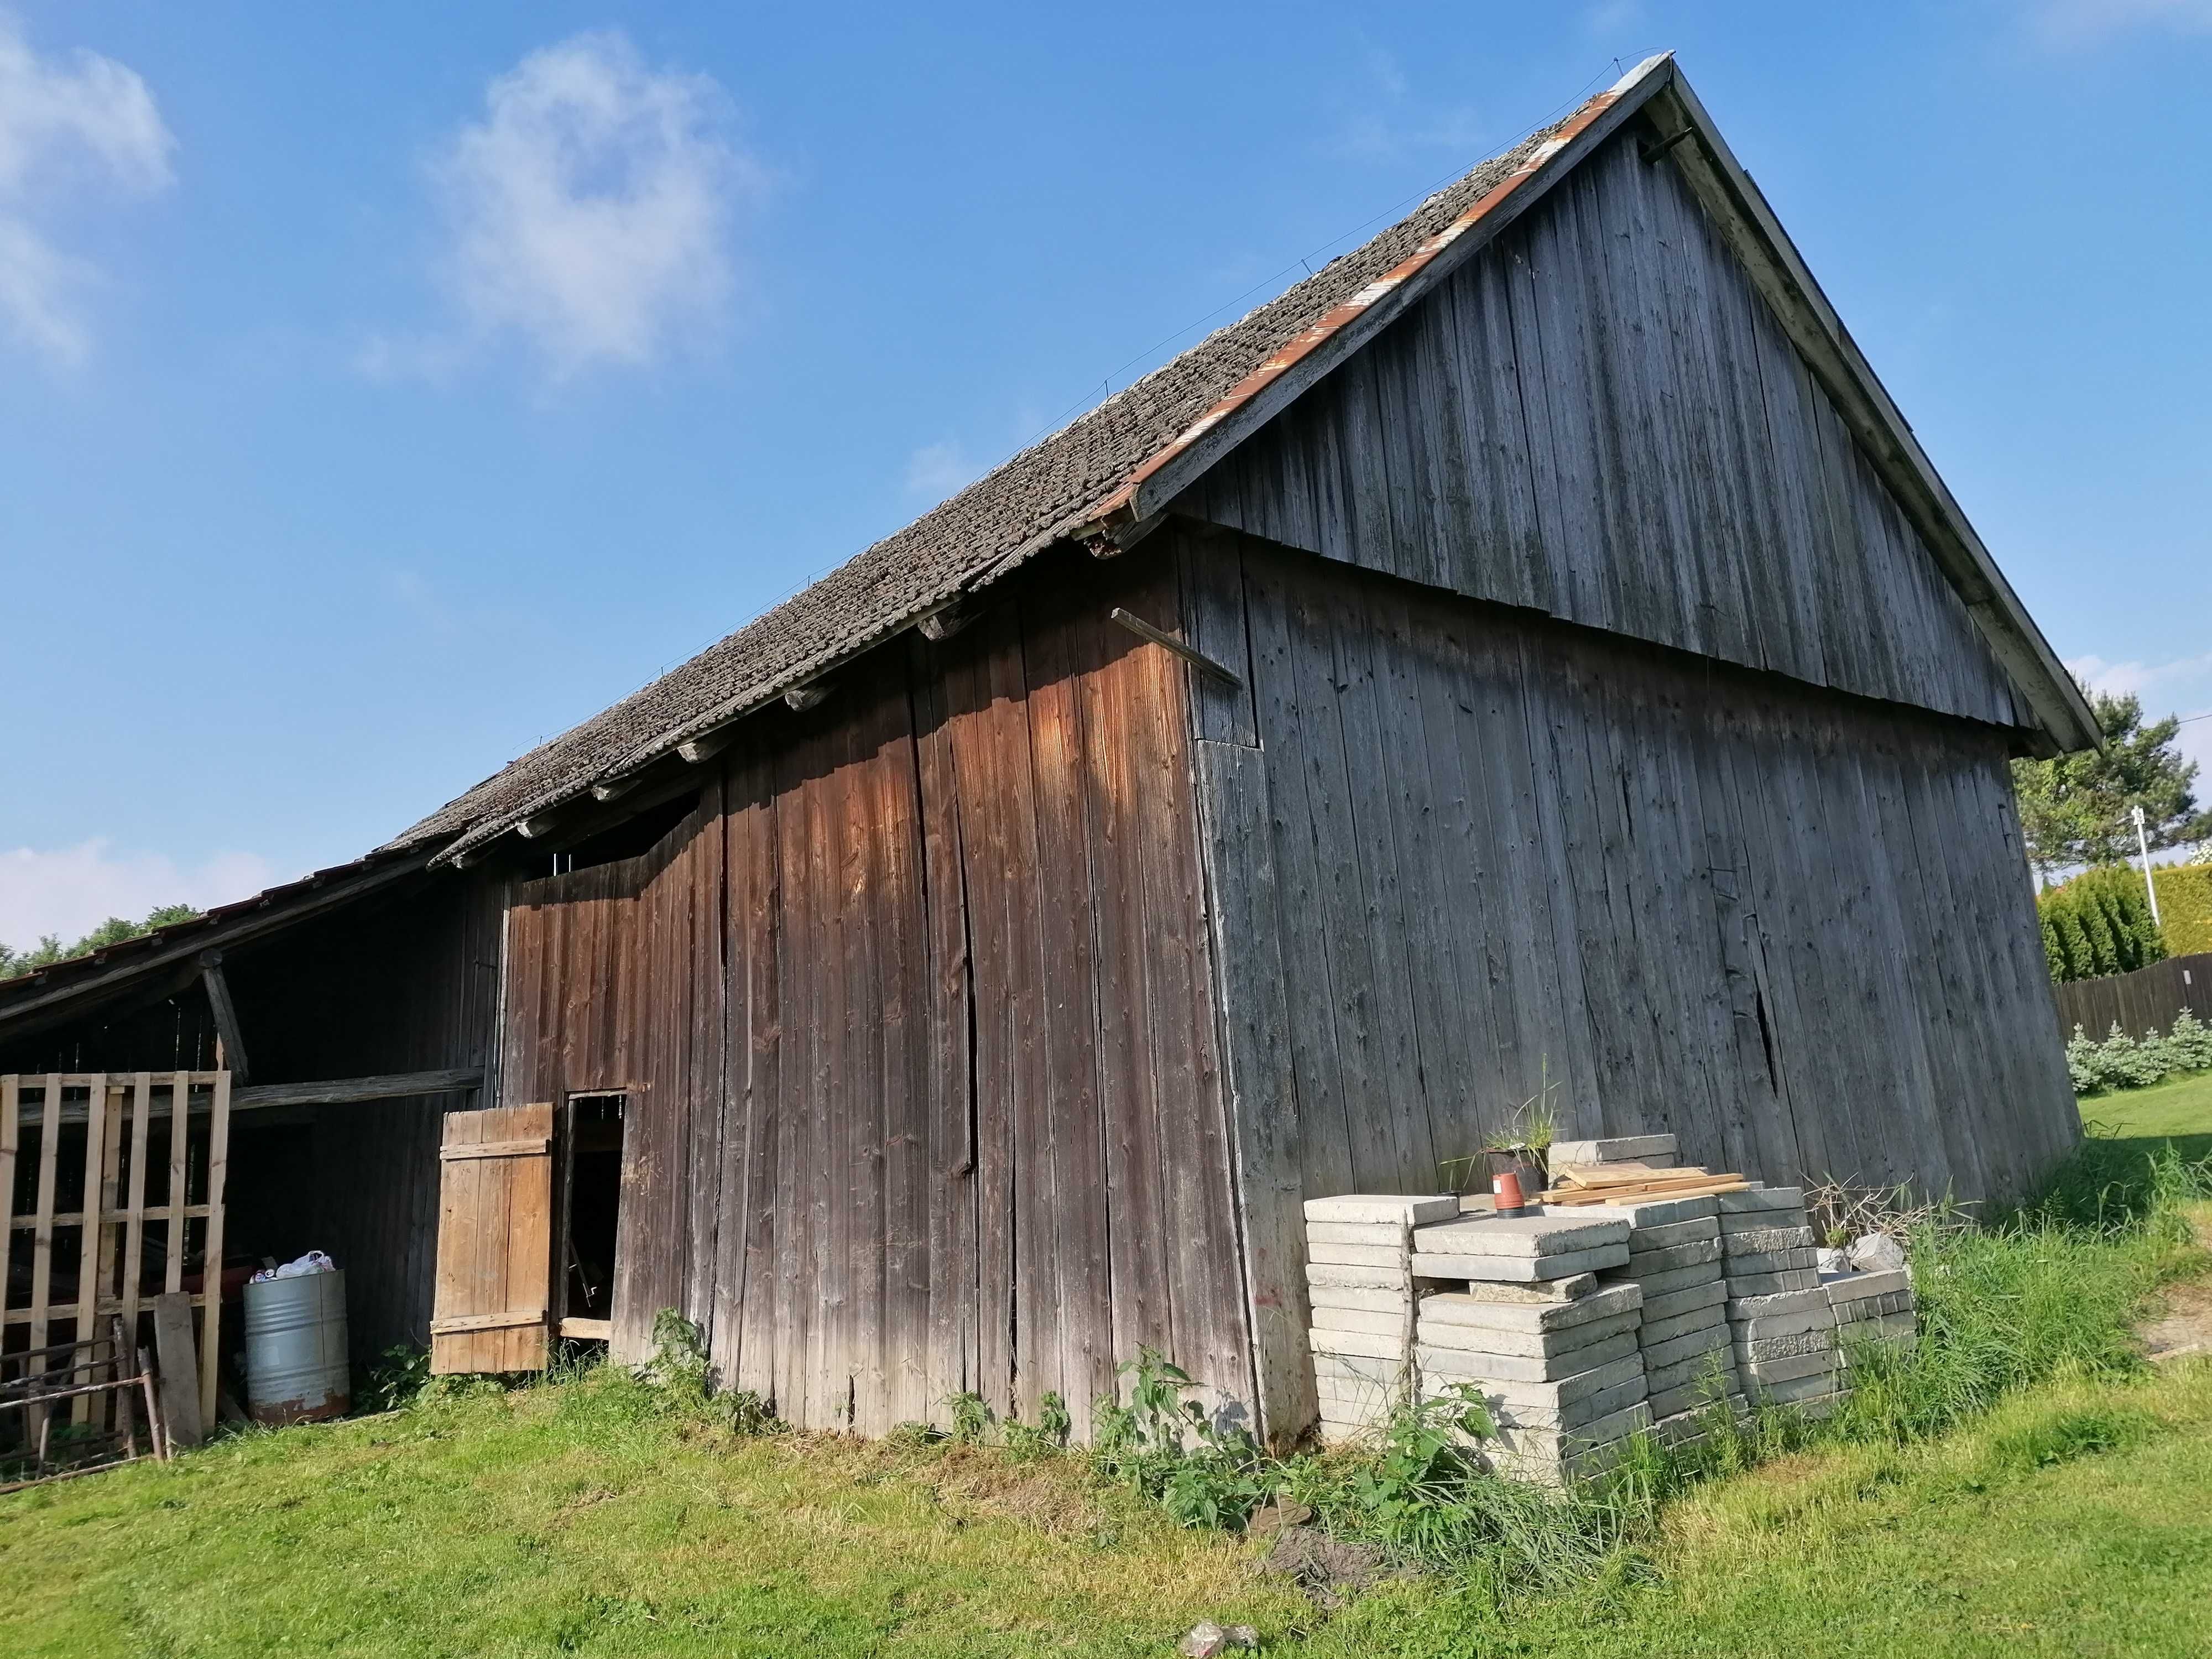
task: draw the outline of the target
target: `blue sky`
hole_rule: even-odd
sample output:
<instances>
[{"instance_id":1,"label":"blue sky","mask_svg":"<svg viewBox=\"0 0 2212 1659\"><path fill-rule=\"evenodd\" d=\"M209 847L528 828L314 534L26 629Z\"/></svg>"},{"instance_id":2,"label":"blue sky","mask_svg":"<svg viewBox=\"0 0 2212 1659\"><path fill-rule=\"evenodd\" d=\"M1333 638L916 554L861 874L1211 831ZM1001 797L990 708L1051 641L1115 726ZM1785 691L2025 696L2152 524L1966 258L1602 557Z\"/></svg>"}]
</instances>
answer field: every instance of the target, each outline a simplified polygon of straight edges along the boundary
<instances>
[{"instance_id":1,"label":"blue sky","mask_svg":"<svg viewBox=\"0 0 2212 1659\"><path fill-rule=\"evenodd\" d=\"M204 904L361 853L530 746L649 679L1079 409L1259 301L1655 49L1672 47L2061 654L2161 710L2212 712L2212 529L2207 526L2212 143L2200 113L2212 57L2212 0L1971 0L1914 8L1665 4L1037 8L506 4L337 8L82 0L0 9L0 574L8 695L0 721L0 939L20 943L179 896ZM2212 720L2184 729L2212 760Z\"/></svg>"}]
</instances>

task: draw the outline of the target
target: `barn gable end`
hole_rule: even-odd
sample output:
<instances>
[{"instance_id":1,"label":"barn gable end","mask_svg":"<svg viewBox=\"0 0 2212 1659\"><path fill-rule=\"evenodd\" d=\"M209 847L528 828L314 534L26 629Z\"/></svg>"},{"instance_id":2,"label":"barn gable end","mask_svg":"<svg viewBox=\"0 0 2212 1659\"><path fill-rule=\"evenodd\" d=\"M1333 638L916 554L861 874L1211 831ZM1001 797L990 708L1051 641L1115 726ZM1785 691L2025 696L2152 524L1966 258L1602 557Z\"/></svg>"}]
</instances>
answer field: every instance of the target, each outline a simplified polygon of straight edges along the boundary
<instances>
[{"instance_id":1,"label":"barn gable end","mask_svg":"<svg viewBox=\"0 0 2212 1659\"><path fill-rule=\"evenodd\" d=\"M1515 225L1199 479L1176 503L1192 514L1341 562L1830 688L2020 730L2035 718L1919 534L1674 165L1641 159L1651 130L1637 123L1612 137Z\"/></svg>"}]
</instances>

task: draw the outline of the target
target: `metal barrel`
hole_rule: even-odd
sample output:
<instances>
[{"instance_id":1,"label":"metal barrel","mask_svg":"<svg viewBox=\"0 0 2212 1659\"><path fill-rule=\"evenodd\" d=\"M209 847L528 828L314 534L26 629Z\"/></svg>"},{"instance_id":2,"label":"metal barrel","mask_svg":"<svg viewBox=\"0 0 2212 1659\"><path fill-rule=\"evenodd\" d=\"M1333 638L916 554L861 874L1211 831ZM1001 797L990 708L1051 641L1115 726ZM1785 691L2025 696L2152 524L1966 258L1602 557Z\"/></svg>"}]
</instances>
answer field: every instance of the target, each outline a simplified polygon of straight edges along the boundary
<instances>
[{"instance_id":1,"label":"metal barrel","mask_svg":"<svg viewBox=\"0 0 2212 1659\"><path fill-rule=\"evenodd\" d=\"M336 1270L250 1283L245 1287L244 1309L249 1415L269 1425L340 1417L349 1409L349 1378L343 1271Z\"/></svg>"}]
</instances>

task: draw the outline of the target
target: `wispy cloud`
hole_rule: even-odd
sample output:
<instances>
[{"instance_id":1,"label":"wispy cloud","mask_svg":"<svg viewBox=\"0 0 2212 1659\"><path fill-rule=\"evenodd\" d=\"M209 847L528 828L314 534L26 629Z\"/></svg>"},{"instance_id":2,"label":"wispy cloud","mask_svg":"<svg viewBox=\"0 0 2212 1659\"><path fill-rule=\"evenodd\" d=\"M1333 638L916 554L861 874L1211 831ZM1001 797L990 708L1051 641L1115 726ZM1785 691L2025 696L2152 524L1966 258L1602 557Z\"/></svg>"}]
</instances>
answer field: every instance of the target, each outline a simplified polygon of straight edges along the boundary
<instances>
[{"instance_id":1,"label":"wispy cloud","mask_svg":"<svg viewBox=\"0 0 2212 1659\"><path fill-rule=\"evenodd\" d=\"M1386 49L1368 41L1362 44L1358 74L1352 79L1351 91L1340 97L1338 120L1325 146L1334 153L1356 160L1388 161L1425 151L1444 151L1472 159L1486 138L1474 108L1464 103L1429 99L1418 93L1396 57Z\"/></svg>"},{"instance_id":2,"label":"wispy cloud","mask_svg":"<svg viewBox=\"0 0 2212 1659\"><path fill-rule=\"evenodd\" d=\"M2045 46L2061 49L2091 43L2140 28L2155 28L2184 34L2212 33L2212 0L2035 0L2027 9L2030 30Z\"/></svg>"},{"instance_id":3,"label":"wispy cloud","mask_svg":"<svg viewBox=\"0 0 2212 1659\"><path fill-rule=\"evenodd\" d=\"M2092 653L2067 660L2065 666L2094 690L2114 696L2135 695L2142 699L2146 718L2155 720L2172 713L2185 720L2176 737L2180 752L2200 765L2200 789L2212 790L2212 651L2161 662L2113 661Z\"/></svg>"},{"instance_id":4,"label":"wispy cloud","mask_svg":"<svg viewBox=\"0 0 2212 1659\"><path fill-rule=\"evenodd\" d=\"M2113 661L2092 653L2067 660L2066 667L2094 689L2112 696L2136 695L2149 699L2161 690L2168 693L2187 690L2192 683L2212 681L2212 652L2154 664L2137 660ZM2155 717L2158 710L2147 710Z\"/></svg>"},{"instance_id":5,"label":"wispy cloud","mask_svg":"<svg viewBox=\"0 0 2212 1659\"><path fill-rule=\"evenodd\" d=\"M375 339L362 357L371 373L452 371L501 338L520 341L557 380L597 367L645 367L709 344L725 323L736 279L731 235L738 208L765 189L767 171L737 143L732 103L718 83L705 75L650 67L620 32L598 30L533 52L487 86L483 118L462 126L434 155L429 172L444 234L431 273L453 314L452 326L426 337Z\"/></svg>"},{"instance_id":6,"label":"wispy cloud","mask_svg":"<svg viewBox=\"0 0 2212 1659\"><path fill-rule=\"evenodd\" d=\"M279 879L269 861L255 854L233 851L187 865L159 853L122 854L104 836L57 850L0 849L0 941L23 949L48 933L72 941L112 915L137 920L159 905L182 902L203 908L246 897Z\"/></svg>"},{"instance_id":7,"label":"wispy cloud","mask_svg":"<svg viewBox=\"0 0 2212 1659\"><path fill-rule=\"evenodd\" d=\"M980 477L986 468L970 459L960 445L950 440L925 445L916 449L908 458L903 481L908 493L933 502L944 500Z\"/></svg>"},{"instance_id":8,"label":"wispy cloud","mask_svg":"<svg viewBox=\"0 0 2212 1659\"><path fill-rule=\"evenodd\" d=\"M103 191L143 196L171 183L170 155L175 146L145 82L134 70L88 51L42 56L33 49L18 19L0 11L0 321L20 344L59 368L82 364L92 347L84 297L100 278L95 265L53 245L50 219Z\"/></svg>"},{"instance_id":9,"label":"wispy cloud","mask_svg":"<svg viewBox=\"0 0 2212 1659\"><path fill-rule=\"evenodd\" d=\"M1584 10L1582 21L1584 31L1593 36L1607 39L1624 28L1643 22L1645 9L1641 0L1598 0Z\"/></svg>"}]
</instances>

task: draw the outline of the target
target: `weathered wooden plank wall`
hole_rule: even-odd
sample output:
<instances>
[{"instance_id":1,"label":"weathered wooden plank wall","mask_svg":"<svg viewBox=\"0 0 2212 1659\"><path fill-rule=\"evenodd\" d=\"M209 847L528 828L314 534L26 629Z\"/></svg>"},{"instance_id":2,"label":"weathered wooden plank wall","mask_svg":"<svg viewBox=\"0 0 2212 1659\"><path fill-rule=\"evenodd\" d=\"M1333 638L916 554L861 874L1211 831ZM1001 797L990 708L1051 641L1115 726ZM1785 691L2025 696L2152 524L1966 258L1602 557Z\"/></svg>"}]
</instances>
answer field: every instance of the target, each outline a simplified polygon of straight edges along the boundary
<instances>
[{"instance_id":1,"label":"weathered wooden plank wall","mask_svg":"<svg viewBox=\"0 0 2212 1659\"><path fill-rule=\"evenodd\" d=\"M724 855L720 777L709 775L699 806L647 854L518 884L507 920L508 975L501 1079L502 1104L555 1103L576 1092L626 1092L611 1350L635 1360L651 1353L653 1320L663 1307L690 1310L710 1300L719 1199L723 974L720 921ZM708 1158L695 1184L695 1156Z\"/></svg>"},{"instance_id":2,"label":"weathered wooden plank wall","mask_svg":"<svg viewBox=\"0 0 2212 1659\"><path fill-rule=\"evenodd\" d=\"M1191 537L1190 580L1240 568L1249 640L1235 641L1218 606L1206 620L1208 651L1249 665L1264 786L1237 768L1242 744L1200 736L1198 763L1216 860L1215 907L1279 969L1279 988L1231 975L1223 992L1240 1117L1248 1237L1280 1236L1297 1196L1432 1188L1439 1160L1474 1151L1550 1082L1565 1134L1678 1133L1686 1158L1777 1180L1826 1176L1978 1198L2023 1188L2078 1136L2008 787L2004 734L1990 727L1854 698L1432 591L1238 537ZM1267 1292L1302 1304L1293 1252L1277 1249ZM1285 1139L1296 1178L1254 1178ZM1265 848L1237 851L1234 836L1257 822L1270 829Z\"/></svg>"},{"instance_id":3,"label":"weathered wooden plank wall","mask_svg":"<svg viewBox=\"0 0 2212 1659\"><path fill-rule=\"evenodd\" d=\"M1633 131L1614 138L1508 234L1186 493L1182 504L1198 516L1355 565L1834 688L2012 726L2031 719L1968 614L1671 163L1642 163Z\"/></svg>"},{"instance_id":4,"label":"weathered wooden plank wall","mask_svg":"<svg viewBox=\"0 0 2212 1659\"><path fill-rule=\"evenodd\" d=\"M688 824L653 856L529 884L510 918L507 1098L556 1098L564 1089L631 1087L638 1181L624 1184L623 1248L656 1264L623 1271L616 1352L640 1353L653 1308L678 1306L706 1325L723 1376L769 1395L793 1422L880 1431L902 1420L944 1416L946 1395L968 1390L1033 1419L1046 1391L1061 1395L1079 1426L1140 1345L1169 1352L1225 1401L1249 1402L1251 1386L1181 664L1106 621L1116 604L1171 629L1181 625L1173 560L1132 554L1120 566L1038 572L952 641L883 653L810 714L768 723L727 763L726 805Z\"/></svg>"},{"instance_id":5,"label":"weathered wooden plank wall","mask_svg":"<svg viewBox=\"0 0 2212 1659\"><path fill-rule=\"evenodd\" d=\"M234 953L227 965L258 1081L341 1078L488 1063L494 1048L503 894L496 878L474 872L437 878L413 894L330 917L296 934L280 935L253 953ZM349 1334L355 1353L371 1358L394 1343L426 1344L434 1286L438 1148L444 1113L479 1103L458 1093L319 1108L315 1115L311 1164L300 1173L309 1231L301 1246L325 1249L347 1269ZM262 1201L248 1185L234 1184L233 1207ZM242 1142L255 1133L253 1114L240 1115L234 1135Z\"/></svg>"},{"instance_id":6,"label":"weathered wooden plank wall","mask_svg":"<svg viewBox=\"0 0 2212 1659\"><path fill-rule=\"evenodd\" d=\"M2212 1024L2212 952L2170 958L2132 972L2055 986L2055 999L2062 1034L2069 1038L2077 1025L2094 1039L2103 1039L2116 1023L2129 1036L2139 1037L2155 1031L2164 1034L2184 1009Z\"/></svg>"}]
</instances>

